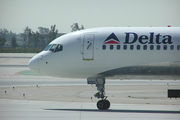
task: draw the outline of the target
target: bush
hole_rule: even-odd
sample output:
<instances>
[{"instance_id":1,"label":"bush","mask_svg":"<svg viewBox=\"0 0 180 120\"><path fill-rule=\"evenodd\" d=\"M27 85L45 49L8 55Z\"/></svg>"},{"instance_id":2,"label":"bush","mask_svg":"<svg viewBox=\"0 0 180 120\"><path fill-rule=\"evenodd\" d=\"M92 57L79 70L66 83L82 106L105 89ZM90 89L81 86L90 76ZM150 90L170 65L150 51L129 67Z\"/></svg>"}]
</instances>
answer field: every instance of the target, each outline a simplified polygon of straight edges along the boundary
<instances>
[{"instance_id":1,"label":"bush","mask_svg":"<svg viewBox=\"0 0 180 120\"><path fill-rule=\"evenodd\" d=\"M44 49L42 48L0 48L0 53L38 53L42 51Z\"/></svg>"}]
</instances>

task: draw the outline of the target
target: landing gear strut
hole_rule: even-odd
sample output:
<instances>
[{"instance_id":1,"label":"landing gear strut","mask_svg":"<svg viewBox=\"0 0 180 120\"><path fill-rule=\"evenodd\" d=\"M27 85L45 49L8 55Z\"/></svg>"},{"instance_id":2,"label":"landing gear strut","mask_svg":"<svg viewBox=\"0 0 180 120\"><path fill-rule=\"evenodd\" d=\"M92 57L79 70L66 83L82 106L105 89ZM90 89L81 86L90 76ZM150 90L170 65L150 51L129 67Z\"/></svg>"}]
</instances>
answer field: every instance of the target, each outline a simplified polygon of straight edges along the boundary
<instances>
[{"instance_id":1,"label":"landing gear strut","mask_svg":"<svg viewBox=\"0 0 180 120\"><path fill-rule=\"evenodd\" d=\"M98 92L95 94L94 95L95 97L100 98L102 99L97 102L97 108L100 110L107 110L110 106L110 102L107 100L105 99L109 96L105 96L105 79L99 79L89 78L91 79L87 79L87 83L90 84L96 84L97 90Z\"/></svg>"}]
</instances>

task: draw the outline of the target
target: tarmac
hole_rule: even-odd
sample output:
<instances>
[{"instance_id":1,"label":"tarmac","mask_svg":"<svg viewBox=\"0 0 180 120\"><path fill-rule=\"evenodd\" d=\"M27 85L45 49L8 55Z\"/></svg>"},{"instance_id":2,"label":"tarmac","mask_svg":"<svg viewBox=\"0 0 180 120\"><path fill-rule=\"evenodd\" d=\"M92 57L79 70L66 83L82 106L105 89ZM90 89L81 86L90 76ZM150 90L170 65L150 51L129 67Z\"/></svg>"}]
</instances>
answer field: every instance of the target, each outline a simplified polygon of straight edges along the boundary
<instances>
[{"instance_id":1,"label":"tarmac","mask_svg":"<svg viewBox=\"0 0 180 120\"><path fill-rule=\"evenodd\" d=\"M109 110L98 110L96 106L98 99L93 96L97 91L95 86L87 85L86 79L62 78L58 78L40 75L35 73L29 69L27 65L29 61L35 54L33 53L26 54L24 53L0 53L0 120L22 120L26 119L33 120L45 120L50 119L54 120L58 119L69 120L104 120L109 119L113 120L117 119L130 120L145 120L143 119L150 120L179 120L180 116L180 98L171 98L171 99L167 97L167 89L180 89L180 80L109 80L109 78L106 82L106 94L111 105Z\"/></svg>"}]
</instances>

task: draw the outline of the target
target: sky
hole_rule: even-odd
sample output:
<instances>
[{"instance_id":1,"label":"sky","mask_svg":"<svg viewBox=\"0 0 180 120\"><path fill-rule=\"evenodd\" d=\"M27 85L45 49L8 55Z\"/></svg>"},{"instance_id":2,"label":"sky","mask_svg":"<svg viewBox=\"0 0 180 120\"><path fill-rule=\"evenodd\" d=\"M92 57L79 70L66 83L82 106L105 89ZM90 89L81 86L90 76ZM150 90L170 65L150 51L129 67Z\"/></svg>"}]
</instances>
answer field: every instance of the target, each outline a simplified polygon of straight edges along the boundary
<instances>
[{"instance_id":1,"label":"sky","mask_svg":"<svg viewBox=\"0 0 180 120\"><path fill-rule=\"evenodd\" d=\"M136 27L147 27L151 26L156 27L165 27L170 24L173 27L180 27L180 0L0 0L0 28L5 28L13 32L18 33L22 33L27 26L34 31L38 31L38 27L44 27L49 28L55 24L57 29L59 33L67 33L72 31L70 26L74 23L78 23L80 27L82 24L85 28L85 29L89 28L102 27L110 27L114 26L123 27L129 26Z\"/></svg>"}]
</instances>

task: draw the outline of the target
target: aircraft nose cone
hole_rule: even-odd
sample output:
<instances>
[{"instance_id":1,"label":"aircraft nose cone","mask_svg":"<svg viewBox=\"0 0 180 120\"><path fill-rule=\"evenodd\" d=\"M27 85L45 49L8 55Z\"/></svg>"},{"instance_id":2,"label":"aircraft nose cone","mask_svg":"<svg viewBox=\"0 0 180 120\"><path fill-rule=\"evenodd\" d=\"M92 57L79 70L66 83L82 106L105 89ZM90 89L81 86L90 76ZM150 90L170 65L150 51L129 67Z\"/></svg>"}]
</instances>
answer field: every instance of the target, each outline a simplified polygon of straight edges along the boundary
<instances>
[{"instance_id":1,"label":"aircraft nose cone","mask_svg":"<svg viewBox=\"0 0 180 120\"><path fill-rule=\"evenodd\" d=\"M39 71L39 55L34 56L30 61L29 60L28 66L30 69L37 73L41 73Z\"/></svg>"}]
</instances>

